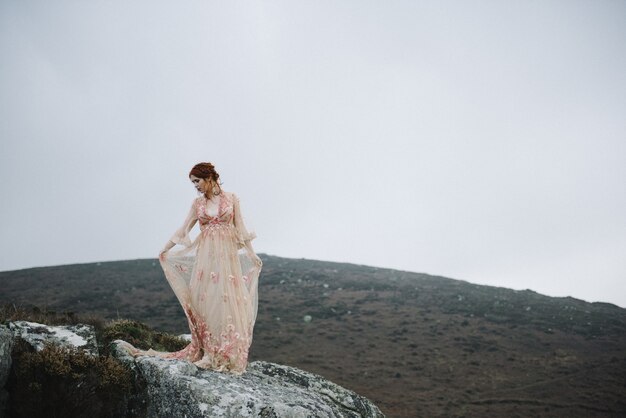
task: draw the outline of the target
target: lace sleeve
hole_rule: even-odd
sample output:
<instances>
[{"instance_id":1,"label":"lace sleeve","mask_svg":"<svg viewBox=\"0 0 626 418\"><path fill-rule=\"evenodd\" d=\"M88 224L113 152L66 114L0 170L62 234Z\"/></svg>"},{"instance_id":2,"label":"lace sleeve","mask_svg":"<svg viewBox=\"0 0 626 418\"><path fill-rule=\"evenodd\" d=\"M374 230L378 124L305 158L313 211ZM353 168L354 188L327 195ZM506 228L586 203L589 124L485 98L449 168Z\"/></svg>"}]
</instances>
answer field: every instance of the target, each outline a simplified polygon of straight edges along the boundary
<instances>
[{"instance_id":1,"label":"lace sleeve","mask_svg":"<svg viewBox=\"0 0 626 418\"><path fill-rule=\"evenodd\" d=\"M196 198L192 203L191 207L185 220L182 226L174 233L170 239L171 242L182 245L189 248L192 244L189 237L189 233L197 221L196 206Z\"/></svg>"},{"instance_id":2,"label":"lace sleeve","mask_svg":"<svg viewBox=\"0 0 626 418\"><path fill-rule=\"evenodd\" d=\"M237 236L239 248L243 248L247 244L249 245L250 241L257 237L255 232L251 231L248 231L245 225L241 211L239 199L237 195L233 193L233 200L234 220L234 224L237 232Z\"/></svg>"}]
</instances>

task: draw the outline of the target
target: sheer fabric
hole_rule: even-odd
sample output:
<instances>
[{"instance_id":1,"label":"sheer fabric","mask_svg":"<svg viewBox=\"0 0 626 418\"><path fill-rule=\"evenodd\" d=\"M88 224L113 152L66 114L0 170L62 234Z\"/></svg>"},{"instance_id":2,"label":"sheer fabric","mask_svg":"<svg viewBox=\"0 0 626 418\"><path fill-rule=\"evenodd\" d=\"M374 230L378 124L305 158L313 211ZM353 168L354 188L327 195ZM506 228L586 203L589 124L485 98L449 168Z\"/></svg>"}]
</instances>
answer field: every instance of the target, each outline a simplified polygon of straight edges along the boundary
<instances>
[{"instance_id":1,"label":"sheer fabric","mask_svg":"<svg viewBox=\"0 0 626 418\"><path fill-rule=\"evenodd\" d=\"M182 226L174 233L170 240L185 247L180 250L166 252L160 259L165 276L184 310L191 333L191 342L182 350L174 352L162 352L151 349L141 350L124 341L119 341L133 356L144 355L173 359L185 359L203 368L239 374L246 370L249 348L252 342L253 328L256 320L258 303L257 289L262 263L251 246L251 240L257 237L255 233L247 230L241 212L239 199L236 194L222 191L218 197L209 200L202 196L195 199ZM189 233L198 221L200 225L200 232L192 243Z\"/></svg>"}]
</instances>

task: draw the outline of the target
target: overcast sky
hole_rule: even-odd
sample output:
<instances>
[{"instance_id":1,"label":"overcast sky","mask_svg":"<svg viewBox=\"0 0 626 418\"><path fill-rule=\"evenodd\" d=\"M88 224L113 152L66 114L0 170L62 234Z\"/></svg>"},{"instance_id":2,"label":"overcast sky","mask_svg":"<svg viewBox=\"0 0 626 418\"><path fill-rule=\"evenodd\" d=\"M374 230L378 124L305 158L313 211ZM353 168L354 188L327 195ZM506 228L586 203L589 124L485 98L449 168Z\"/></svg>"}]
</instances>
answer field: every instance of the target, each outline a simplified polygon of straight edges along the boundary
<instances>
[{"instance_id":1,"label":"overcast sky","mask_svg":"<svg viewBox=\"0 0 626 418\"><path fill-rule=\"evenodd\" d=\"M196 193L186 175L196 162L213 161L226 189L238 193L248 228L256 231L255 250L272 255L347 262L427 273L486 284L626 305L626 1L396 1L392 0L274 1L32 1L0 0L0 271L52 265L154 257L183 220Z\"/></svg>"}]
</instances>

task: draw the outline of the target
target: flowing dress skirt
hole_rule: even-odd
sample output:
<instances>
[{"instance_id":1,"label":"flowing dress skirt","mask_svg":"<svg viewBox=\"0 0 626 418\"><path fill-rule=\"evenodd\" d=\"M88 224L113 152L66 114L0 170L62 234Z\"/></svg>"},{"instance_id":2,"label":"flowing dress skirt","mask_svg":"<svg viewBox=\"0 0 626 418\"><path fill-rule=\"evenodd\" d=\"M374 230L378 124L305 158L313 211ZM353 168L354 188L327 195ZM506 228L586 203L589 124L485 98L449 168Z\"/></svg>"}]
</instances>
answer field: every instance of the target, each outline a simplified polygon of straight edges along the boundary
<instances>
[{"instance_id":1,"label":"flowing dress skirt","mask_svg":"<svg viewBox=\"0 0 626 418\"><path fill-rule=\"evenodd\" d=\"M232 222L221 222L216 219L201 225L201 231L191 246L179 251L166 253L160 260L165 276L184 310L191 333L191 342L180 351L170 352L137 349L129 343L119 340L117 341L134 356L145 355L171 359L185 359L203 368L240 374L245 371L257 313L258 302L257 289L261 266L239 243L238 232Z\"/></svg>"}]
</instances>

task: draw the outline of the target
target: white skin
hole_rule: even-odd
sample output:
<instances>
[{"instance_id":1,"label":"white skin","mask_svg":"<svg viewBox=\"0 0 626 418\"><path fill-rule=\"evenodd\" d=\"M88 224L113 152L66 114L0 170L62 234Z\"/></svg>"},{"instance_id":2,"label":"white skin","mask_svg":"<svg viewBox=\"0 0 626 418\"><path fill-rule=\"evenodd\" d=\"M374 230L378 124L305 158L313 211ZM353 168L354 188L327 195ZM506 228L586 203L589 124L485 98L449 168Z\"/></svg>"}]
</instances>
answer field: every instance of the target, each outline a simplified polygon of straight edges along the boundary
<instances>
[{"instance_id":1,"label":"white skin","mask_svg":"<svg viewBox=\"0 0 626 418\"><path fill-rule=\"evenodd\" d=\"M190 174L190 180L196 189L197 190L202 193L209 199L213 197L213 193L212 192L215 187L216 189L216 183L212 179L206 178L200 178Z\"/></svg>"}]
</instances>

